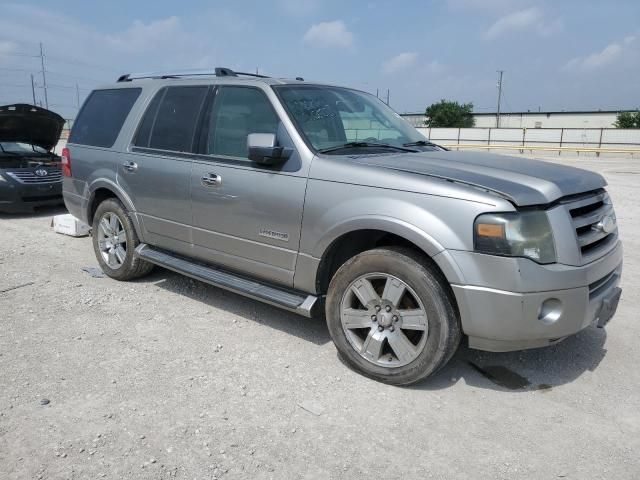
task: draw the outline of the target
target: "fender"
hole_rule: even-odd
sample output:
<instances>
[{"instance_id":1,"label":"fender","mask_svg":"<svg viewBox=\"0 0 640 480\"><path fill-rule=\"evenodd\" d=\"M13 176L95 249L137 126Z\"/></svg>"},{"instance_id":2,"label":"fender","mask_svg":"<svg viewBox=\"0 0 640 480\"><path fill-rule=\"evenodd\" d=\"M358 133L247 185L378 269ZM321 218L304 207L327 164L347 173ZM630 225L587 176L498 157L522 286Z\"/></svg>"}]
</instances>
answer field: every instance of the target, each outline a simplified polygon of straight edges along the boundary
<instances>
[{"instance_id":1,"label":"fender","mask_svg":"<svg viewBox=\"0 0 640 480\"><path fill-rule=\"evenodd\" d=\"M137 213L133 203L130 198L119 185L111 180L104 178L99 178L86 185L84 197L88 199L86 206L86 219L90 218L91 210L95 198L96 190L103 188L109 190L117 197L131 214L131 219L137 234L138 238L142 239L142 231Z\"/></svg>"},{"instance_id":2,"label":"fender","mask_svg":"<svg viewBox=\"0 0 640 480\"><path fill-rule=\"evenodd\" d=\"M449 282L459 281L459 268L446 253L445 249L435 238L411 223L392 217L377 215L365 215L346 220L336 225L322 236L315 245L312 253L299 253L294 280L295 287L301 290L309 292L315 292L318 272L323 258L333 242L346 234L360 230L378 230L397 235L414 244L433 259L438 265Z\"/></svg>"},{"instance_id":3,"label":"fender","mask_svg":"<svg viewBox=\"0 0 640 480\"><path fill-rule=\"evenodd\" d=\"M312 256L316 258L321 258L333 242L343 235L354 231L367 229L383 231L397 235L415 244L432 258L445 248L434 238L416 226L408 222L393 217L377 215L364 215L357 217L348 219L336 225L325 234L316 244Z\"/></svg>"}]
</instances>

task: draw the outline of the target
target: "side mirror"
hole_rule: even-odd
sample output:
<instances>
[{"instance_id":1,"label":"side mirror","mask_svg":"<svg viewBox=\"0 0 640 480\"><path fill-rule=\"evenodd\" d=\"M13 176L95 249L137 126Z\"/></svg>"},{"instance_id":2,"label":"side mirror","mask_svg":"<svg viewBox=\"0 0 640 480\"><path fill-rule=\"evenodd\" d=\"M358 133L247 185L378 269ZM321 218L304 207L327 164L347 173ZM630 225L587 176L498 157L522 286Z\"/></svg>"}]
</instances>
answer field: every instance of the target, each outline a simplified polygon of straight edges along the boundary
<instances>
[{"instance_id":1,"label":"side mirror","mask_svg":"<svg viewBox=\"0 0 640 480\"><path fill-rule=\"evenodd\" d=\"M249 159L261 165L276 165L281 163L291 156L292 150L277 145L277 139L275 134L269 133L253 133L248 135L247 139L248 155Z\"/></svg>"}]
</instances>

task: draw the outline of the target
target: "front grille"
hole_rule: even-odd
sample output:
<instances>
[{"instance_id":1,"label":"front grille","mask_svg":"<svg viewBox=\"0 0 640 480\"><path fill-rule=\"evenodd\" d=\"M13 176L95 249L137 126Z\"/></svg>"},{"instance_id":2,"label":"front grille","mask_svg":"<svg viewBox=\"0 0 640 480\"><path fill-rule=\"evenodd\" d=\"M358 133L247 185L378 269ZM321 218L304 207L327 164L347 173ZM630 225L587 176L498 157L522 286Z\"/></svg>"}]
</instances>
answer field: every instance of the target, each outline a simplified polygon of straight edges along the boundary
<instances>
[{"instance_id":1,"label":"front grille","mask_svg":"<svg viewBox=\"0 0 640 480\"><path fill-rule=\"evenodd\" d=\"M62 179L62 173L60 169L56 168L45 168L39 169L37 168L33 170L15 170L6 172L7 175L23 184L42 184L59 183ZM38 170L43 170L47 172L47 174L43 176L38 175L34 172Z\"/></svg>"},{"instance_id":2,"label":"front grille","mask_svg":"<svg viewBox=\"0 0 640 480\"><path fill-rule=\"evenodd\" d=\"M34 196L30 196L22 197L22 201L26 203L43 202L47 201L62 200L62 196L58 194L59 195L48 195Z\"/></svg>"},{"instance_id":3,"label":"front grille","mask_svg":"<svg viewBox=\"0 0 640 480\"><path fill-rule=\"evenodd\" d=\"M615 213L608 194L603 189L582 196L567 203L567 208L571 217L575 230L578 247L582 257L583 263L587 263L605 254L615 245L618 235L617 225L613 230L608 232L603 229L601 223L605 218L611 216L615 221Z\"/></svg>"}]
</instances>

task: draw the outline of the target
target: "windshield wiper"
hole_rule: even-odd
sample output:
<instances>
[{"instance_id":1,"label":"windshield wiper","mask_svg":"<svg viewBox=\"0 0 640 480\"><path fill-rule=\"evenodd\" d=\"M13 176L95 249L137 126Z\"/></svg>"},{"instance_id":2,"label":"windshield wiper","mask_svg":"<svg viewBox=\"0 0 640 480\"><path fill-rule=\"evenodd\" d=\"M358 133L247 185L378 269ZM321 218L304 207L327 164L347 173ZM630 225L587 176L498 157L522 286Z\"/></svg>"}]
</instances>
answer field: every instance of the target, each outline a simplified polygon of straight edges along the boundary
<instances>
[{"instance_id":1,"label":"windshield wiper","mask_svg":"<svg viewBox=\"0 0 640 480\"><path fill-rule=\"evenodd\" d=\"M327 153L344 149L359 148L386 148L395 150L400 151L411 152L415 153L416 150L411 149L384 143L364 142L352 141L354 142L348 142L344 144L332 147L330 147L318 150L318 153Z\"/></svg>"},{"instance_id":2,"label":"windshield wiper","mask_svg":"<svg viewBox=\"0 0 640 480\"><path fill-rule=\"evenodd\" d=\"M404 147L419 146L427 146L440 148L446 150L445 148L432 142L425 140L419 140L417 141L405 143L403 145Z\"/></svg>"}]
</instances>

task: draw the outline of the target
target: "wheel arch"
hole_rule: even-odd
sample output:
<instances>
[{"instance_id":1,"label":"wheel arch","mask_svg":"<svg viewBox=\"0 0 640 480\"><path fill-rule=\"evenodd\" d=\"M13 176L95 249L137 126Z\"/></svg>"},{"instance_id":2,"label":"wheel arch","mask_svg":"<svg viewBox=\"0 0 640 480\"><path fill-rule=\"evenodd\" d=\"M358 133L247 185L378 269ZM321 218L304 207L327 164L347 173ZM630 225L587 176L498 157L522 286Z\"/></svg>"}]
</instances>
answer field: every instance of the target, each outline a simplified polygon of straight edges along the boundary
<instances>
[{"instance_id":1,"label":"wheel arch","mask_svg":"<svg viewBox=\"0 0 640 480\"><path fill-rule=\"evenodd\" d=\"M376 217L359 219L355 221L346 222L326 234L318 244L317 253L318 259L314 282L315 291L322 294L326 293L330 281L339 267L350 258L365 251L386 246L398 246L410 248L418 252L433 269L440 274L447 284L458 281L458 266L451 264L452 260L449 255L442 255L447 252L440 243L427 233L408 223L397 219Z\"/></svg>"},{"instance_id":2,"label":"wheel arch","mask_svg":"<svg viewBox=\"0 0 640 480\"><path fill-rule=\"evenodd\" d=\"M128 195L115 183L104 179L92 183L89 187L90 192L87 204L86 217L90 226L93 222L93 218L98 205L105 200L109 198L116 198L124 205L127 211L131 213L130 217L137 234L139 238L142 238L141 234L141 230L135 210L132 202Z\"/></svg>"}]
</instances>

